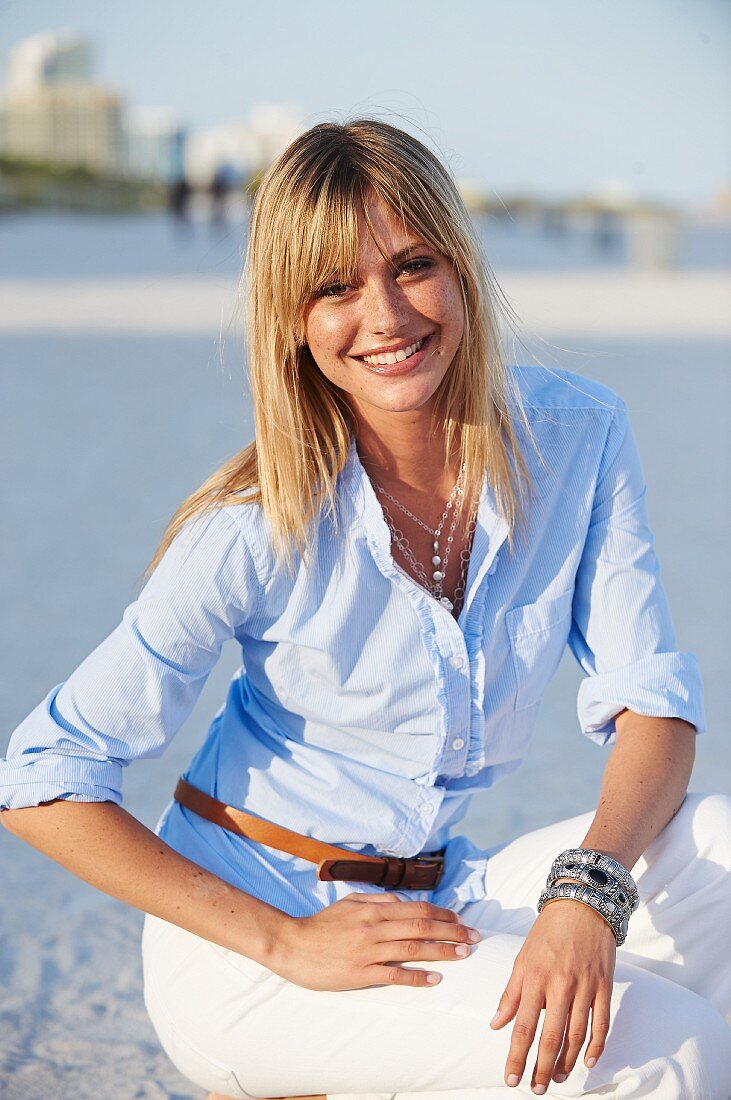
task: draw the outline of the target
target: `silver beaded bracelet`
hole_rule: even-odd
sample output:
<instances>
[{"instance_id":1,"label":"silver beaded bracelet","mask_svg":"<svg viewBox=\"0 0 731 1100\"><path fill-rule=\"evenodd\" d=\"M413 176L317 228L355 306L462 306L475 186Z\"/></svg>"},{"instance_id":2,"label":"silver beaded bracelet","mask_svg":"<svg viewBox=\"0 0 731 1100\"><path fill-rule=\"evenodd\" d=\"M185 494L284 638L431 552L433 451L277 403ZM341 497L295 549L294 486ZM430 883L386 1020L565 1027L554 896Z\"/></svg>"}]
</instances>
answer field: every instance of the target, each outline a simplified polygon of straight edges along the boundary
<instances>
[{"instance_id":1,"label":"silver beaded bracelet","mask_svg":"<svg viewBox=\"0 0 731 1100\"><path fill-rule=\"evenodd\" d=\"M617 903L626 914L628 920L633 911L626 891L621 883L607 872L598 871L602 877L599 881L596 869L573 863L568 867L559 861L555 861L546 880L546 888L550 889L558 880L569 879L590 886L606 897Z\"/></svg>"},{"instance_id":2,"label":"silver beaded bracelet","mask_svg":"<svg viewBox=\"0 0 731 1100\"><path fill-rule=\"evenodd\" d=\"M541 893L538 904L539 914L546 904L557 899L566 898L581 902L592 908L603 917L609 924L615 937L617 948L625 942L628 928L628 917L625 911L617 904L593 888L580 883L570 882L563 882L546 889Z\"/></svg>"},{"instance_id":3,"label":"silver beaded bracelet","mask_svg":"<svg viewBox=\"0 0 731 1100\"><path fill-rule=\"evenodd\" d=\"M547 903L562 898L576 900L588 905L605 918L612 928L617 947L625 943L629 918L639 905L639 897L635 882L628 870L614 858L592 849L578 848L565 850L554 861L547 879L546 888L540 895L538 906L539 914ZM556 882L567 877L578 881Z\"/></svg>"},{"instance_id":4,"label":"silver beaded bracelet","mask_svg":"<svg viewBox=\"0 0 731 1100\"><path fill-rule=\"evenodd\" d=\"M588 848L567 849L555 858L550 875L557 878L565 872L570 877L581 868L587 868L593 886L598 888L605 886L613 879L619 883L626 897L630 912L634 912L639 907L639 896L635 882L631 874L620 862L604 853Z\"/></svg>"}]
</instances>

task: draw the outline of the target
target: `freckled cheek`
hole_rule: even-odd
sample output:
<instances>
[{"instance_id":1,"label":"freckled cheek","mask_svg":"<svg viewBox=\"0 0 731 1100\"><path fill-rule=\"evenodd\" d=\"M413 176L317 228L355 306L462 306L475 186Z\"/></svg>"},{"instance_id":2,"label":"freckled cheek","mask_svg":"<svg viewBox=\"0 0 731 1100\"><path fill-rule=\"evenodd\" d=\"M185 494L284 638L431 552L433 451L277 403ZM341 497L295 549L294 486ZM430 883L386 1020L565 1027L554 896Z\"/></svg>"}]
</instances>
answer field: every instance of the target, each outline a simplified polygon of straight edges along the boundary
<instances>
[{"instance_id":1,"label":"freckled cheek","mask_svg":"<svg viewBox=\"0 0 731 1100\"><path fill-rule=\"evenodd\" d=\"M352 341L341 325L334 322L318 321L317 325L312 323L308 330L308 343L312 353L316 360L326 361L332 367L343 366L342 360L347 354L352 345Z\"/></svg>"},{"instance_id":2,"label":"freckled cheek","mask_svg":"<svg viewBox=\"0 0 731 1100\"><path fill-rule=\"evenodd\" d=\"M442 329L437 352L440 356L455 352L462 338L464 330L464 309L462 299L458 289L454 290L445 288L435 301L432 316L438 318Z\"/></svg>"}]
</instances>

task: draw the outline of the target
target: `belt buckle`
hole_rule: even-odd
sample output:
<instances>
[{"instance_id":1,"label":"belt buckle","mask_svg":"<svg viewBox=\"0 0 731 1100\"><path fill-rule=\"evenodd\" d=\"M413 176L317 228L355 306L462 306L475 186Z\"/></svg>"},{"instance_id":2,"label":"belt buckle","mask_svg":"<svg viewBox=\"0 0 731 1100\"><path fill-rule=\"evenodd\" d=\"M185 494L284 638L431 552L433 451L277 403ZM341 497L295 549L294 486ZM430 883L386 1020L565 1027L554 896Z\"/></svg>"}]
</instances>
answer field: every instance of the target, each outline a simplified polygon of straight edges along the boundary
<instances>
[{"instance_id":1,"label":"belt buckle","mask_svg":"<svg viewBox=\"0 0 731 1100\"><path fill-rule=\"evenodd\" d=\"M412 889L434 889L440 880L444 869L444 849L429 855L413 857L400 857L386 856L380 857L380 862L328 859L321 861L318 867L318 879L325 881L344 881L367 882L389 888ZM436 875L431 883L428 879L436 864Z\"/></svg>"},{"instance_id":2,"label":"belt buckle","mask_svg":"<svg viewBox=\"0 0 731 1100\"><path fill-rule=\"evenodd\" d=\"M422 889L434 889L441 879L444 868L444 850L431 854L404 858L388 857L386 871L381 881L383 885L393 888L417 890Z\"/></svg>"},{"instance_id":3,"label":"belt buckle","mask_svg":"<svg viewBox=\"0 0 731 1100\"><path fill-rule=\"evenodd\" d=\"M417 856L408 861L401 888L408 889L434 889L441 880L444 870L444 849L433 854ZM419 871L430 871L436 863L436 875L433 882L425 886L422 880L426 875L420 875Z\"/></svg>"}]
</instances>

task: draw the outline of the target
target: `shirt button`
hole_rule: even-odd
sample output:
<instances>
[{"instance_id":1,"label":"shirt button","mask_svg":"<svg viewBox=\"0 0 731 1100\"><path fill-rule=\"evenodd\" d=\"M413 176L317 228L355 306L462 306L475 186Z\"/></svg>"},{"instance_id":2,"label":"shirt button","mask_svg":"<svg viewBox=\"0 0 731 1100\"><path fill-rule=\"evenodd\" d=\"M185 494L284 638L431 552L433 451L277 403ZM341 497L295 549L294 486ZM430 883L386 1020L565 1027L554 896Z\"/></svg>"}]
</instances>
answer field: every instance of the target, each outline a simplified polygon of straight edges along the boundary
<instances>
[{"instance_id":1,"label":"shirt button","mask_svg":"<svg viewBox=\"0 0 731 1100\"><path fill-rule=\"evenodd\" d=\"M465 743L464 739L457 737L452 742L452 747L454 750L458 750L462 748Z\"/></svg>"},{"instance_id":2,"label":"shirt button","mask_svg":"<svg viewBox=\"0 0 731 1100\"><path fill-rule=\"evenodd\" d=\"M432 815L433 809L432 805L427 803L422 805L419 811L422 817L426 818Z\"/></svg>"},{"instance_id":3,"label":"shirt button","mask_svg":"<svg viewBox=\"0 0 731 1100\"><path fill-rule=\"evenodd\" d=\"M463 668L464 664L462 657L458 655L451 656L450 662L453 668L458 669Z\"/></svg>"}]
</instances>

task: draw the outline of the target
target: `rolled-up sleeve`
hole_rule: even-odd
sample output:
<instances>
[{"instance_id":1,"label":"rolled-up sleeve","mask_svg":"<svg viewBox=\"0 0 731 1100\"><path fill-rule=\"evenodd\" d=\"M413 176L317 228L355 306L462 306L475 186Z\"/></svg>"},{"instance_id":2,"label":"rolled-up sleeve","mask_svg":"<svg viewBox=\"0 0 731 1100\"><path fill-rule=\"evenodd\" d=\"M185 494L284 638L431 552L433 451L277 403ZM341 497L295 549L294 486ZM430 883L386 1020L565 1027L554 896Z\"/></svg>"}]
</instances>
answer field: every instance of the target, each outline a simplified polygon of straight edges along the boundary
<instances>
[{"instance_id":1,"label":"rolled-up sleeve","mask_svg":"<svg viewBox=\"0 0 731 1100\"><path fill-rule=\"evenodd\" d=\"M625 404L618 398L600 465L588 531L576 579L569 645L587 676L579 687L577 709L582 732L601 745L615 742L615 716L626 708L643 715L681 718L694 725L698 734L706 729L701 675L694 655L677 651L675 633L647 518L645 480Z\"/></svg>"},{"instance_id":2,"label":"rolled-up sleeve","mask_svg":"<svg viewBox=\"0 0 731 1100\"><path fill-rule=\"evenodd\" d=\"M238 517L239 507L218 509L187 524L178 534L136 601L128 605L117 628L90 654L65 682L53 688L12 734L5 759L0 760L0 809L29 806L56 799L122 802L122 769L133 759L160 756L193 707L225 641L244 629L247 618L256 608L262 588Z\"/></svg>"}]
</instances>

